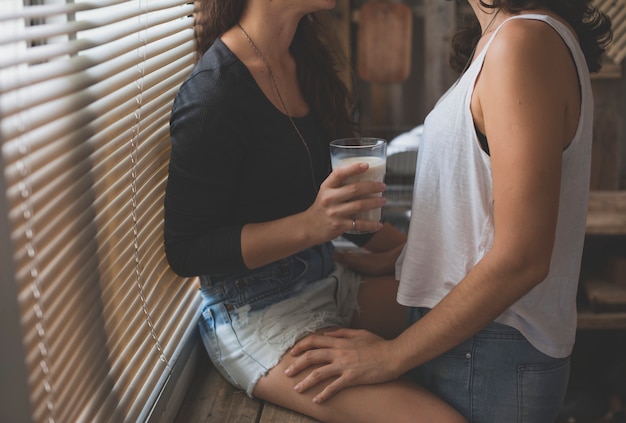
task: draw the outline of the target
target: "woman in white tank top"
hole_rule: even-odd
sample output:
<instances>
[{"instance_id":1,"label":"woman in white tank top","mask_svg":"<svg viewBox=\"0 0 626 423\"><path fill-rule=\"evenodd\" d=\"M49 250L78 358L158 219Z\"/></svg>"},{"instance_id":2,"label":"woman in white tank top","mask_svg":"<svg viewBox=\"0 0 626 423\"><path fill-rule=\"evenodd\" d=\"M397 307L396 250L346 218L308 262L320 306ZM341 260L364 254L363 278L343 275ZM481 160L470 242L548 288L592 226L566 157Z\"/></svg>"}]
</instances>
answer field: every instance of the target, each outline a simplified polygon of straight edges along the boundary
<instances>
[{"instance_id":1,"label":"woman in white tank top","mask_svg":"<svg viewBox=\"0 0 626 423\"><path fill-rule=\"evenodd\" d=\"M310 338L296 346L291 354L302 355L289 372L293 374L313 363L324 364L298 385L302 392L325 378L338 377L316 397L321 402L347 386L387 381L414 368L416 378L458 409L472 422L554 422L565 393L576 326L576 294L584 235L589 179L593 105L589 74L599 69L600 57L611 37L610 20L585 0L468 0L476 18L476 25L459 33L452 44L455 48L452 63L462 74L425 120L417 167L412 217L408 241L396 267L400 285L397 301L411 308L411 326L396 339L387 342L367 333L345 330L331 335ZM359 261L347 258L345 263L359 269Z\"/></svg>"}]
</instances>

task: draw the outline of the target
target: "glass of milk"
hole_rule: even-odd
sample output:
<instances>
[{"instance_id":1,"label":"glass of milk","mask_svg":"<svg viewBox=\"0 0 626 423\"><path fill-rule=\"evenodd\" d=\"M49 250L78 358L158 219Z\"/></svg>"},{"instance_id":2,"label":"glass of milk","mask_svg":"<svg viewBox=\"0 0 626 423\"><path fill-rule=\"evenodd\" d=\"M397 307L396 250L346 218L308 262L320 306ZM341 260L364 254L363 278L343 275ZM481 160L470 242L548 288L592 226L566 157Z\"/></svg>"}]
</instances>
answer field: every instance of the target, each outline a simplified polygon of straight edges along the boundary
<instances>
[{"instance_id":1,"label":"glass of milk","mask_svg":"<svg viewBox=\"0 0 626 423\"><path fill-rule=\"evenodd\" d=\"M333 169L355 163L366 163L370 166L366 172L346 179L343 184L347 184L364 181L373 181L384 182L386 166L386 148L387 144L385 140L380 138L364 138L347 138L335 140L330 143L330 149L331 163ZM356 215L355 219L359 220L380 221L381 217L381 208L374 209L365 211ZM360 231L348 231L348 233L364 233ZM381 193L371 195L374 196L381 196Z\"/></svg>"}]
</instances>

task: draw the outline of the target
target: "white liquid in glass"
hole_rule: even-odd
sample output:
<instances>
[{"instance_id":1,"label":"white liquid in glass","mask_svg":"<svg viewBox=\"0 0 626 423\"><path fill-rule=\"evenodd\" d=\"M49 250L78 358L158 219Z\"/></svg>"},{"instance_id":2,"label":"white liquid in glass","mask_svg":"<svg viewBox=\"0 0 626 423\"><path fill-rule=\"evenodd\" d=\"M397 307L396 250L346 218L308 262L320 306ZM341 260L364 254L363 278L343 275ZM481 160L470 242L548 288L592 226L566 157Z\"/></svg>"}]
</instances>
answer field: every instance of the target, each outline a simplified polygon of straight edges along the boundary
<instances>
[{"instance_id":1,"label":"white liquid in glass","mask_svg":"<svg viewBox=\"0 0 626 423\"><path fill-rule=\"evenodd\" d=\"M369 163L369 169L364 173L348 178L344 181L344 185L347 184L365 181L372 181L383 182L385 174L385 159L380 157L370 156L364 156L360 157L350 157L338 159L334 159L332 164L334 169L344 166L356 163ZM381 217L381 208L377 208L357 214L356 219L361 220L380 221ZM374 194L370 197L380 197L382 193Z\"/></svg>"}]
</instances>

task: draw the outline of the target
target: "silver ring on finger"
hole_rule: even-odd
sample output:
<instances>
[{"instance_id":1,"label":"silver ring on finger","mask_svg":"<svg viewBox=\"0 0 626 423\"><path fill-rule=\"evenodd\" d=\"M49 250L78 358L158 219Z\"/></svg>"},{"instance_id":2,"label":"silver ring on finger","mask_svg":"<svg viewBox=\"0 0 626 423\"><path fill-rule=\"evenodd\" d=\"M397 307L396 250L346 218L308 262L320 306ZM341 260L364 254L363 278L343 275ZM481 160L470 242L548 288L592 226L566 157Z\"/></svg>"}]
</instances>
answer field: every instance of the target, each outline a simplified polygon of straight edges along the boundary
<instances>
[{"instance_id":1,"label":"silver ring on finger","mask_svg":"<svg viewBox=\"0 0 626 423\"><path fill-rule=\"evenodd\" d=\"M356 231L356 220L354 217L352 220L352 231Z\"/></svg>"}]
</instances>

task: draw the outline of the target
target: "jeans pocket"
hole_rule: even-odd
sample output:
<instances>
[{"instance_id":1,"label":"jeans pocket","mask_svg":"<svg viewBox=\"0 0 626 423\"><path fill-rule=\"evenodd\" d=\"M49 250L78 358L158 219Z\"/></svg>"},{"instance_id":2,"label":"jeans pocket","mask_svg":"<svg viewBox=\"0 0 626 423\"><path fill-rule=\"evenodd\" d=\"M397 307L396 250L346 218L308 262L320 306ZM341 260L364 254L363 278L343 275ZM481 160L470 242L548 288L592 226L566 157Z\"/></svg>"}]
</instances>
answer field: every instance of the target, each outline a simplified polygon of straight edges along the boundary
<instances>
[{"instance_id":1,"label":"jeans pocket","mask_svg":"<svg viewBox=\"0 0 626 423\"><path fill-rule=\"evenodd\" d=\"M211 361L222 376L230 383L234 386L239 386L235 380L229 373L222 363L222 354L220 348L220 344L216 332L216 317L212 306L205 306L202 311L198 324L200 335L203 343ZM227 311L223 309L224 317L228 315ZM222 307L219 305L215 307Z\"/></svg>"},{"instance_id":2,"label":"jeans pocket","mask_svg":"<svg viewBox=\"0 0 626 423\"><path fill-rule=\"evenodd\" d=\"M535 364L522 364L518 366L519 411L520 415L518 421L525 423L552 423L556 419L565 396L569 380L570 366L570 357L551 359L543 363Z\"/></svg>"},{"instance_id":3,"label":"jeans pocket","mask_svg":"<svg viewBox=\"0 0 626 423\"><path fill-rule=\"evenodd\" d=\"M203 308L198 324L201 338L211 360L214 362L219 360L221 356L215 330L215 321L213 313L210 306L207 306Z\"/></svg>"},{"instance_id":4,"label":"jeans pocket","mask_svg":"<svg viewBox=\"0 0 626 423\"><path fill-rule=\"evenodd\" d=\"M470 340L460 345L412 370L408 375L416 382L442 398L456 409L468 415L471 408L470 394L471 389L473 365L472 360L472 341Z\"/></svg>"}]
</instances>

